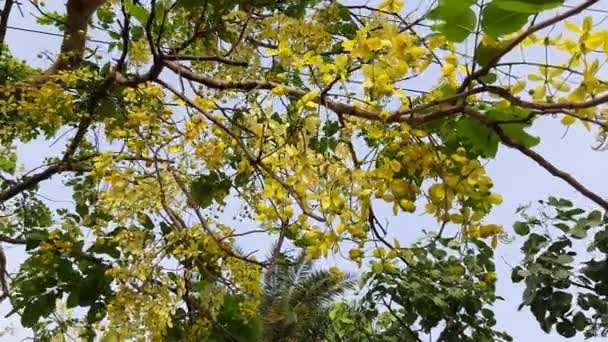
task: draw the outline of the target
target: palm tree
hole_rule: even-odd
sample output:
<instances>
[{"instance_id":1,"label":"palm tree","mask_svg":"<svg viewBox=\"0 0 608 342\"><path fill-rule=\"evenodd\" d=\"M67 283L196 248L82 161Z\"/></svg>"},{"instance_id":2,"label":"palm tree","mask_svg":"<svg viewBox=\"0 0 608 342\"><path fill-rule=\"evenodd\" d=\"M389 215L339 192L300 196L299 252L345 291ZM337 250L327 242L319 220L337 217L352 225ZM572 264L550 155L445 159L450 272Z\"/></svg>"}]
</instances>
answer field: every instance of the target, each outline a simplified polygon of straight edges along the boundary
<instances>
[{"instance_id":1,"label":"palm tree","mask_svg":"<svg viewBox=\"0 0 608 342\"><path fill-rule=\"evenodd\" d=\"M313 268L313 262L302 252L294 257L281 253L277 255L270 270L265 274L263 287L264 295L259 309L264 328L263 341L289 342L310 341L321 341L330 323L329 314L333 301L347 291L353 288L355 283L351 275L340 277L327 270L317 270Z\"/></svg>"}]
</instances>

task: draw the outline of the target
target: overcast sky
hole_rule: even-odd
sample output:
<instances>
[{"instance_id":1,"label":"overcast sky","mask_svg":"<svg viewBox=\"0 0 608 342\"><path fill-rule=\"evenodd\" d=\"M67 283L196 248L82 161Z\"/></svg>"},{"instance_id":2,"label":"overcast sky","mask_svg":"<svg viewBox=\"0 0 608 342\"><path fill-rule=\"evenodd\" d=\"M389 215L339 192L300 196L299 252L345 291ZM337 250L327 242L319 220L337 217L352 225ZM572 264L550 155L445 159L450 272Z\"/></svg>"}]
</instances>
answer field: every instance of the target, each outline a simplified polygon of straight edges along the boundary
<instances>
[{"instance_id":1,"label":"overcast sky","mask_svg":"<svg viewBox=\"0 0 608 342\"><path fill-rule=\"evenodd\" d=\"M550 196L570 198L583 208L596 208L593 204L580 196L568 185L556 178L516 151L501 147L495 160L488 163L487 170L495 182L495 191L503 195L504 203L495 209L487 221L504 225L511 233L511 224L516 220L515 209L520 205ZM593 151L591 147L595 142L595 137L579 125L572 127L564 137L565 130L558 120L539 120L531 132L542 137L542 143L534 149L562 169L573 174L580 182L601 195L608 197L606 178L608 174L608 152ZM564 339L555 334L549 335L542 332L533 316L525 309L521 312L517 311L523 289L510 283L510 268L507 264L517 264L521 257L519 248L523 240L517 239L509 245L500 244L496 253L496 261L499 276L498 294L508 300L496 304L496 309L498 324L512 335L516 341L574 341L578 339ZM8 31L7 42L14 54L35 64L42 64L35 54L43 49L56 53L62 38L19 31L13 29ZM403 241L411 241L417 237L422 228L430 229L434 228L430 220L409 215L390 219L391 233ZM29 169L40 165L50 149L59 153L63 145L61 143L49 149L49 142L40 141L19 147L21 162ZM71 200L70 194L61 186L60 178L56 177L50 182L45 183L42 189L42 194L54 200ZM27 332L19 327L18 318L9 320L0 318L0 329L11 325L16 331L15 335L0 339L0 341L14 341L27 336ZM11 25L24 28L36 28L49 31L49 27L38 27L27 12L23 19L16 10L11 19ZM15 270L19 260L23 260L24 254L20 249L10 248L7 252L11 270ZM267 243L262 238L250 240L250 243L259 243L262 250ZM608 0L604 0L594 7L600 9L608 9ZM9 310L5 301L0 307L1 318ZM383 216L392 217L391 213L387 211ZM339 261L329 260L327 264Z\"/></svg>"}]
</instances>

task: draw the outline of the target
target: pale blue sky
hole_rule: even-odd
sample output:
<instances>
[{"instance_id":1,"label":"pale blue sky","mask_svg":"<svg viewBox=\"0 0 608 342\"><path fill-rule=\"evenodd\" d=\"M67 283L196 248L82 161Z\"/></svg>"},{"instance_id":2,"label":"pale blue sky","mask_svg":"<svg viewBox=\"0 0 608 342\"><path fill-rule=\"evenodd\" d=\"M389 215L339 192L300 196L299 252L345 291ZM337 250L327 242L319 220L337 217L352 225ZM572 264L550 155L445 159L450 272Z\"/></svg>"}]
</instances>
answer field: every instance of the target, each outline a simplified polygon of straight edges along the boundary
<instances>
[{"instance_id":1,"label":"pale blue sky","mask_svg":"<svg viewBox=\"0 0 608 342\"><path fill-rule=\"evenodd\" d=\"M508 228L517 218L514 212L519 205L545 198L550 195L575 199L578 205L587 208L596 208L593 204L580 196L564 182L554 177L518 152L501 146L496 159L487 165L488 172L495 181L496 191L504 196L505 202L494 210L489 221L501 224ZM608 174L608 152L596 152L589 147L595 143L594 136L578 125L571 128L563 140L564 128L557 119L537 121L532 132L542 137L543 141L535 150L543 155L557 166L575 175L581 182L601 195L608 197L606 178ZM542 332L533 316L525 309L521 312L515 311L521 300L522 287L512 285L509 278L510 270L506 263L517 264L521 256L519 250L522 240L517 238L512 244L499 246L496 258L499 277L498 294L508 300L496 304L497 318L500 326L508 331L516 341L578 341L583 339L565 339L555 334L549 335ZM7 40L14 54L36 64L41 63L34 54L40 50L56 51L61 41L59 37L46 36L12 30L8 31ZM434 225L428 220L410 215L391 218L391 233L403 241L410 241L418 237L422 228L433 229ZM21 161L29 169L39 165L51 150L58 154L64 142L60 142L53 148L48 147L50 143L38 141L19 148ZM43 186L41 193L55 200L71 200L70 194L61 186L60 178L57 177ZM29 334L18 326L18 320L13 319L9 320L0 319L0 328L12 324L17 333L10 337L0 338L0 341L17 341ZM22 27L38 28L48 31L49 27L40 27L34 23L29 13L22 19L16 10L11 19L11 25ZM11 248L7 252L11 269L15 269L24 256L23 252L17 248ZM269 242L262 237L253 237L248 240L248 250L253 245L258 244L262 250ZM608 1L601 1L595 8L608 9ZM7 306L4 302L0 307L0 318L7 312ZM393 216L390 212L379 213L387 217Z\"/></svg>"}]
</instances>

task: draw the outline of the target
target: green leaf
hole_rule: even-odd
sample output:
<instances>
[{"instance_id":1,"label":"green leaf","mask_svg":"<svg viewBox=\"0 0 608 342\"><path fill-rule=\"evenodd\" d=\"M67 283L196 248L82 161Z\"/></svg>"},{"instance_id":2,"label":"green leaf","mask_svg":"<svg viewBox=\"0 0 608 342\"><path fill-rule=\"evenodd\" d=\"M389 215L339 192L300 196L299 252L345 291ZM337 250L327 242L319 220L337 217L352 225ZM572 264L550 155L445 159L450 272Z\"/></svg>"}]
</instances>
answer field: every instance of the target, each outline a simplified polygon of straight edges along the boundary
<instances>
[{"instance_id":1,"label":"green leaf","mask_svg":"<svg viewBox=\"0 0 608 342\"><path fill-rule=\"evenodd\" d=\"M25 234L26 244L26 250L31 250L39 246L41 242L47 239L48 237L48 232L44 230L31 230Z\"/></svg>"},{"instance_id":2,"label":"green leaf","mask_svg":"<svg viewBox=\"0 0 608 342\"><path fill-rule=\"evenodd\" d=\"M597 233L594 238L594 242L593 244L597 249L603 253L608 253L608 230L604 230Z\"/></svg>"},{"instance_id":3,"label":"green leaf","mask_svg":"<svg viewBox=\"0 0 608 342\"><path fill-rule=\"evenodd\" d=\"M531 125L528 123L510 123L506 124L500 124L502 131L511 139L529 148L538 145L540 142L540 138L528 134L524 129ZM521 120L525 120L528 116L528 111L522 110L512 109L508 111L491 110L486 113L488 117L498 122L502 121Z\"/></svg>"},{"instance_id":4,"label":"green leaf","mask_svg":"<svg viewBox=\"0 0 608 342\"><path fill-rule=\"evenodd\" d=\"M105 118L117 117L117 112L118 108L116 103L113 99L108 97L104 97L98 101L98 106L97 104L96 111L97 113L100 117Z\"/></svg>"},{"instance_id":5,"label":"green leaf","mask_svg":"<svg viewBox=\"0 0 608 342\"><path fill-rule=\"evenodd\" d=\"M43 241L47 239L48 237L48 232L43 230L32 230L25 234L25 236L26 240L39 241Z\"/></svg>"},{"instance_id":6,"label":"green leaf","mask_svg":"<svg viewBox=\"0 0 608 342\"><path fill-rule=\"evenodd\" d=\"M204 4L204 2L197 0L177 0L175 3L176 8L177 8L181 7L186 9L191 10L196 7L200 6Z\"/></svg>"},{"instance_id":7,"label":"green leaf","mask_svg":"<svg viewBox=\"0 0 608 342\"><path fill-rule=\"evenodd\" d=\"M551 308L560 310L567 309L563 312L567 311L570 307L572 302L573 296L571 293L569 293L561 291L556 291L551 297Z\"/></svg>"},{"instance_id":8,"label":"green leaf","mask_svg":"<svg viewBox=\"0 0 608 342\"><path fill-rule=\"evenodd\" d=\"M556 271L555 272L554 274L557 279L562 280L568 279L570 277L570 273L568 270L564 269L560 269Z\"/></svg>"},{"instance_id":9,"label":"green leaf","mask_svg":"<svg viewBox=\"0 0 608 342\"><path fill-rule=\"evenodd\" d=\"M83 218L87 216L89 212L89 208L88 207L85 203L79 202L76 206L76 211L81 218Z\"/></svg>"},{"instance_id":10,"label":"green leaf","mask_svg":"<svg viewBox=\"0 0 608 342\"><path fill-rule=\"evenodd\" d=\"M563 265L571 263L574 259L572 256L568 255L560 255L556 258L556 262Z\"/></svg>"},{"instance_id":11,"label":"green leaf","mask_svg":"<svg viewBox=\"0 0 608 342\"><path fill-rule=\"evenodd\" d=\"M66 304L67 308L73 308L77 306L78 306L79 290L79 288L77 288L72 291L72 293L71 291L67 299Z\"/></svg>"},{"instance_id":12,"label":"green leaf","mask_svg":"<svg viewBox=\"0 0 608 342\"><path fill-rule=\"evenodd\" d=\"M302 17L305 14L306 8L307 3L304 1L300 1L287 7L284 11L284 13L288 16L296 18Z\"/></svg>"},{"instance_id":13,"label":"green leaf","mask_svg":"<svg viewBox=\"0 0 608 342\"><path fill-rule=\"evenodd\" d=\"M550 9L555 8L563 4L564 0L498 0L494 0L492 3L503 10L513 12L530 14L534 14Z\"/></svg>"},{"instance_id":14,"label":"green leaf","mask_svg":"<svg viewBox=\"0 0 608 342\"><path fill-rule=\"evenodd\" d=\"M172 230L171 226L170 226L166 223L161 221L160 224L160 228L162 233L165 235L169 234Z\"/></svg>"},{"instance_id":15,"label":"green leaf","mask_svg":"<svg viewBox=\"0 0 608 342\"><path fill-rule=\"evenodd\" d=\"M121 252L116 248L117 244L113 243L106 242L104 243L96 243L92 245L89 249L90 252L98 254L106 254L113 258L117 259L120 258Z\"/></svg>"},{"instance_id":16,"label":"green leaf","mask_svg":"<svg viewBox=\"0 0 608 342\"><path fill-rule=\"evenodd\" d=\"M573 320L573 324L576 330L581 331L583 331L589 323L588 322L585 316L582 312L577 312L574 316Z\"/></svg>"},{"instance_id":17,"label":"green leaf","mask_svg":"<svg viewBox=\"0 0 608 342\"><path fill-rule=\"evenodd\" d=\"M556 331L561 335L568 338L575 336L576 332L575 326L570 322L566 320L562 322L561 322L556 325Z\"/></svg>"},{"instance_id":18,"label":"green leaf","mask_svg":"<svg viewBox=\"0 0 608 342\"><path fill-rule=\"evenodd\" d=\"M484 158L494 158L497 152L499 140L495 133L475 119L465 117L458 121L455 126L456 134L463 142L468 151L479 155Z\"/></svg>"},{"instance_id":19,"label":"green leaf","mask_svg":"<svg viewBox=\"0 0 608 342\"><path fill-rule=\"evenodd\" d=\"M136 4L131 0L130 1L126 1L124 4L126 9L128 13L138 20L141 24L146 24L150 15L150 13L142 6Z\"/></svg>"},{"instance_id":20,"label":"green leaf","mask_svg":"<svg viewBox=\"0 0 608 342\"><path fill-rule=\"evenodd\" d=\"M511 274L511 278L512 282L517 283L521 282L525 277L524 271L520 266L516 266L512 271Z\"/></svg>"},{"instance_id":21,"label":"green leaf","mask_svg":"<svg viewBox=\"0 0 608 342\"><path fill-rule=\"evenodd\" d=\"M483 76L479 78L479 80L486 84L492 84L496 82L497 80L497 75L494 73L488 73L488 74Z\"/></svg>"},{"instance_id":22,"label":"green leaf","mask_svg":"<svg viewBox=\"0 0 608 342\"><path fill-rule=\"evenodd\" d=\"M598 210L594 210L588 215L587 220L587 224L592 227L595 227L601 224L602 222L602 213Z\"/></svg>"},{"instance_id":23,"label":"green leaf","mask_svg":"<svg viewBox=\"0 0 608 342\"><path fill-rule=\"evenodd\" d=\"M55 299L55 294L47 293L34 300L27 305L25 307L21 315L21 324L25 327L33 327L38 321L42 317L46 317L54 311L56 302Z\"/></svg>"},{"instance_id":24,"label":"green leaf","mask_svg":"<svg viewBox=\"0 0 608 342\"><path fill-rule=\"evenodd\" d=\"M569 208L573 206L573 203L570 201L566 199L558 199L552 196L550 196L547 201L547 204L558 208Z\"/></svg>"},{"instance_id":25,"label":"green leaf","mask_svg":"<svg viewBox=\"0 0 608 342\"><path fill-rule=\"evenodd\" d=\"M442 259L446 257L447 256L447 252L441 249L436 248L432 248L434 249L431 249L431 253L434 257L438 259Z\"/></svg>"},{"instance_id":26,"label":"green leaf","mask_svg":"<svg viewBox=\"0 0 608 342\"><path fill-rule=\"evenodd\" d=\"M562 237L557 241L553 242L548 249L550 251L556 253L562 253L562 252L566 247L570 247L573 245L572 244L571 240L567 239L566 237Z\"/></svg>"},{"instance_id":27,"label":"green leaf","mask_svg":"<svg viewBox=\"0 0 608 342\"><path fill-rule=\"evenodd\" d=\"M515 222L514 226L513 226L515 233L521 236L529 234L530 230L529 226L525 222L521 222L517 221L519 222Z\"/></svg>"},{"instance_id":28,"label":"green leaf","mask_svg":"<svg viewBox=\"0 0 608 342\"><path fill-rule=\"evenodd\" d=\"M155 226L152 220L149 215L143 214L143 216L141 220L140 218L140 222L144 228L150 230L154 229Z\"/></svg>"},{"instance_id":29,"label":"green leaf","mask_svg":"<svg viewBox=\"0 0 608 342\"><path fill-rule=\"evenodd\" d=\"M482 16L482 29L484 33L494 37L498 37L515 32L522 28L527 23L530 14L505 10L499 7L494 1L483 9Z\"/></svg>"},{"instance_id":30,"label":"green leaf","mask_svg":"<svg viewBox=\"0 0 608 342\"><path fill-rule=\"evenodd\" d=\"M475 62L482 66L486 66L503 50L499 47L487 46L481 42L477 47L475 53Z\"/></svg>"},{"instance_id":31,"label":"green leaf","mask_svg":"<svg viewBox=\"0 0 608 342\"><path fill-rule=\"evenodd\" d=\"M521 249L528 255L537 253L543 245L547 242L547 238L537 234L533 233L532 233L528 239L524 244Z\"/></svg>"},{"instance_id":32,"label":"green leaf","mask_svg":"<svg viewBox=\"0 0 608 342\"><path fill-rule=\"evenodd\" d=\"M553 225L555 227L566 233L570 230L570 228L567 224L561 223L557 223Z\"/></svg>"},{"instance_id":33,"label":"green leaf","mask_svg":"<svg viewBox=\"0 0 608 342\"><path fill-rule=\"evenodd\" d=\"M477 17L475 13L470 7L474 2L469 0L441 0L436 8L430 11L427 17L429 19L441 22L432 28L444 34L448 40L456 42L463 42L471 33L475 31L477 23Z\"/></svg>"},{"instance_id":34,"label":"green leaf","mask_svg":"<svg viewBox=\"0 0 608 342\"><path fill-rule=\"evenodd\" d=\"M196 204L197 204L203 208L209 207L215 201L221 204L228 193L232 184L229 178L224 173L213 171L208 174L201 175L191 183L190 189L191 195Z\"/></svg>"},{"instance_id":35,"label":"green leaf","mask_svg":"<svg viewBox=\"0 0 608 342\"><path fill-rule=\"evenodd\" d=\"M107 309L106 304L102 302L95 302L90 308L88 312L87 313L86 318L87 322L91 324L94 323L98 322L105 317L105 316Z\"/></svg>"},{"instance_id":36,"label":"green leaf","mask_svg":"<svg viewBox=\"0 0 608 342\"><path fill-rule=\"evenodd\" d=\"M587 235L587 230L585 226L585 220L581 220L577 222L577 224L570 231L571 236L577 239L584 239Z\"/></svg>"}]
</instances>

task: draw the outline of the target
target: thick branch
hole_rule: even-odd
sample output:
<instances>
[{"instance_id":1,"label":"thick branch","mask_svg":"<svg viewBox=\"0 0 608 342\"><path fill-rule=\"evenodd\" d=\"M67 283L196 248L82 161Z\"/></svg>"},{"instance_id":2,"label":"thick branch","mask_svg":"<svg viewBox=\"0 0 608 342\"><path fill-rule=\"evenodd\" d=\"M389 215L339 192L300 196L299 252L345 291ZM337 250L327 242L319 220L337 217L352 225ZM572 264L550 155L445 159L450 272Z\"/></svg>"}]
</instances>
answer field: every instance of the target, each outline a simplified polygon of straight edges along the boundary
<instances>
[{"instance_id":1,"label":"thick branch","mask_svg":"<svg viewBox=\"0 0 608 342\"><path fill-rule=\"evenodd\" d=\"M192 81L206 86L210 88L221 90L239 90L243 91L262 90L270 90L281 87L286 95L295 98L300 98L306 95L306 91L301 90L270 81L247 80L235 81L230 81L212 78L197 74L178 64L173 62L165 61L165 65L180 76ZM389 116L388 122L404 122L414 126L430 122L437 119L457 113L461 111L461 105L448 105L427 115L415 115L417 111L423 109L416 109L408 111L398 111ZM342 115L348 115L370 120L382 120L380 113L364 110L353 105L332 101L319 96L310 100L322 105L336 113ZM474 90L467 94L458 94L442 100L437 100L433 105L452 101L458 97L462 97L478 91ZM427 109L428 105L423 108Z\"/></svg>"},{"instance_id":2,"label":"thick branch","mask_svg":"<svg viewBox=\"0 0 608 342\"><path fill-rule=\"evenodd\" d=\"M45 75L51 75L63 70L72 70L77 68L82 61L86 43L88 24L92 16L107 0L68 0L66 6L67 11L64 35L59 57L55 62L45 73Z\"/></svg>"},{"instance_id":3,"label":"thick branch","mask_svg":"<svg viewBox=\"0 0 608 342\"><path fill-rule=\"evenodd\" d=\"M25 191L34 187L41 182L50 178L57 173L61 172L62 168L61 169L62 164L58 163L50 166L43 171L32 176L25 178L19 182L16 183L12 186L6 190L0 193L0 203L3 203L19 194L24 191Z\"/></svg>"},{"instance_id":4,"label":"thick branch","mask_svg":"<svg viewBox=\"0 0 608 342\"><path fill-rule=\"evenodd\" d=\"M0 242L3 242L11 244L26 244L26 240L24 239L19 238L15 238L5 235L0 234Z\"/></svg>"},{"instance_id":5,"label":"thick branch","mask_svg":"<svg viewBox=\"0 0 608 342\"><path fill-rule=\"evenodd\" d=\"M0 21L0 46L4 43L5 38L9 19L11 10L14 2L14 0L5 0L4 7L2 11L1 10ZM0 47L0 52L2 48Z\"/></svg>"},{"instance_id":6,"label":"thick branch","mask_svg":"<svg viewBox=\"0 0 608 342\"><path fill-rule=\"evenodd\" d=\"M163 60L172 61L185 61L208 62L216 62L228 65L245 67L249 66L247 62L234 60L230 58L222 56L206 56L184 55L165 55L161 57Z\"/></svg>"},{"instance_id":7,"label":"thick branch","mask_svg":"<svg viewBox=\"0 0 608 342\"><path fill-rule=\"evenodd\" d=\"M608 210L608 201L584 186L571 175L564 171L559 169L536 152L518 142L515 141L506 135L501 127L493 121L478 111L469 107L465 107L463 112L475 118L494 131L498 136L503 144L519 151L535 162L554 176L561 179L570 185L580 193L606 210Z\"/></svg>"}]
</instances>

